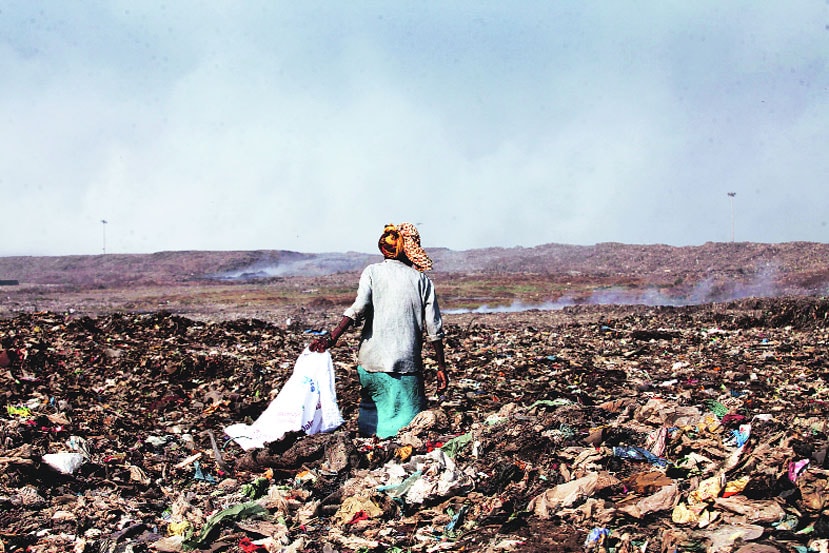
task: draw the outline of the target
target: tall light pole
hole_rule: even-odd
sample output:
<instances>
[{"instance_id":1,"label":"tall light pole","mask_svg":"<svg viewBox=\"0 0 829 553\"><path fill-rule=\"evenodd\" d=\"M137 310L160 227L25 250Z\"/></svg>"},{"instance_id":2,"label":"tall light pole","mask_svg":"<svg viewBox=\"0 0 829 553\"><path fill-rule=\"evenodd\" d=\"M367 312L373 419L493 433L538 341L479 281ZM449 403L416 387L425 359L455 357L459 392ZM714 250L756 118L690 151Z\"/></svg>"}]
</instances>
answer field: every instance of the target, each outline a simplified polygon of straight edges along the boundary
<instances>
[{"instance_id":1,"label":"tall light pole","mask_svg":"<svg viewBox=\"0 0 829 553\"><path fill-rule=\"evenodd\" d=\"M734 210L734 197L736 196L736 192L727 192L730 199L731 221L731 242L735 242L735 233Z\"/></svg>"},{"instance_id":2,"label":"tall light pole","mask_svg":"<svg viewBox=\"0 0 829 553\"><path fill-rule=\"evenodd\" d=\"M106 254L106 229L107 221L103 219L101 220L102 226L102 233L103 245L102 250L103 254Z\"/></svg>"}]
</instances>

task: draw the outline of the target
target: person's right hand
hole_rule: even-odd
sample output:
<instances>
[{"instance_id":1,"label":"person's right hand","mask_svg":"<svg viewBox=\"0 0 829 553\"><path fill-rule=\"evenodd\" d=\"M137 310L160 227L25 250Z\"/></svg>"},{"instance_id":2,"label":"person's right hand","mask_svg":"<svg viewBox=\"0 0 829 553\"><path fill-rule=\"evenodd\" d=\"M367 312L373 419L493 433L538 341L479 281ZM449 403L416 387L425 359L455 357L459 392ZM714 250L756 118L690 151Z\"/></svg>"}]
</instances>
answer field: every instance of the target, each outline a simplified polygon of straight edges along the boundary
<instances>
[{"instance_id":1,"label":"person's right hand","mask_svg":"<svg viewBox=\"0 0 829 553\"><path fill-rule=\"evenodd\" d=\"M11 364L11 360L6 350L0 350L0 368L4 368L9 366Z\"/></svg>"},{"instance_id":2,"label":"person's right hand","mask_svg":"<svg viewBox=\"0 0 829 553\"><path fill-rule=\"evenodd\" d=\"M444 391L448 388L449 378L447 373L445 369L441 369L439 368L436 373L437 385L437 392L440 393Z\"/></svg>"},{"instance_id":3,"label":"person's right hand","mask_svg":"<svg viewBox=\"0 0 829 553\"><path fill-rule=\"evenodd\" d=\"M317 338L312 341L309 346L310 351L318 353L323 353L333 345L329 336L325 335Z\"/></svg>"}]
</instances>

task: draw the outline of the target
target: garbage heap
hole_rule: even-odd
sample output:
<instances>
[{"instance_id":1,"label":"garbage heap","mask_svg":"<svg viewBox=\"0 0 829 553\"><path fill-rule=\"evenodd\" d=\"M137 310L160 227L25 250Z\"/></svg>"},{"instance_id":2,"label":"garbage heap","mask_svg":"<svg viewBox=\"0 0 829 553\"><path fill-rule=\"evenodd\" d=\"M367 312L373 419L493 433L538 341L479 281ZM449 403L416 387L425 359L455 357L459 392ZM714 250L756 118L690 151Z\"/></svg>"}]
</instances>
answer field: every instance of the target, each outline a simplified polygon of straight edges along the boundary
<instances>
[{"instance_id":1,"label":"garbage heap","mask_svg":"<svg viewBox=\"0 0 829 553\"><path fill-rule=\"evenodd\" d=\"M262 449L245 451L221 432L229 424L256 420L289 377L296 358L319 329L329 327L323 316L307 329L253 320L200 321L162 312L88 317L75 314L31 313L0 321L0 339L12 362L0 371L4 404L0 425L0 551L138 552L143 551L319 551L324 552L417 551L800 552L824 552L829 546L827 434L828 360L827 299L804 297L754 300L689 307L573 307L553 312L454 315L446 317L451 388L395 437L382 441L357 435L358 391L353 359L358 334L348 334L334 352L338 401L346 424L326 434L291 433ZM427 358L429 376L435 364Z\"/></svg>"}]
</instances>

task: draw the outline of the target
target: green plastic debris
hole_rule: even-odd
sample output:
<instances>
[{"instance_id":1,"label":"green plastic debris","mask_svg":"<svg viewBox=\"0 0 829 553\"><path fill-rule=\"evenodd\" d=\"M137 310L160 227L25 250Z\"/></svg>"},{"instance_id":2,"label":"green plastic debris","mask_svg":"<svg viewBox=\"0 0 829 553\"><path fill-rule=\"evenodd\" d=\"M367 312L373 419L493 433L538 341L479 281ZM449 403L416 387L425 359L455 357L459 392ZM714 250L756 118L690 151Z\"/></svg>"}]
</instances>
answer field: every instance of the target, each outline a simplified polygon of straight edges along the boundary
<instances>
[{"instance_id":1,"label":"green plastic debris","mask_svg":"<svg viewBox=\"0 0 829 553\"><path fill-rule=\"evenodd\" d=\"M224 520L243 520L254 516L268 514L267 510L256 502L248 502L233 506L218 513L212 516L207 520L205 525L198 537L193 540L187 540L182 544L188 549L196 549L205 545L214 529L218 528Z\"/></svg>"},{"instance_id":2,"label":"green plastic debris","mask_svg":"<svg viewBox=\"0 0 829 553\"><path fill-rule=\"evenodd\" d=\"M451 458L455 458L457 454L467 446L472 441L472 433L471 432L456 437L445 443L441 448L445 454Z\"/></svg>"},{"instance_id":3,"label":"green plastic debris","mask_svg":"<svg viewBox=\"0 0 829 553\"><path fill-rule=\"evenodd\" d=\"M815 529L814 528L814 523L811 523L794 534L799 535L808 535L814 533Z\"/></svg>"},{"instance_id":4,"label":"green plastic debris","mask_svg":"<svg viewBox=\"0 0 829 553\"><path fill-rule=\"evenodd\" d=\"M31 416L31 410L27 407L19 407L15 406L7 405L6 409L9 416L17 416L26 418Z\"/></svg>"},{"instance_id":5,"label":"green plastic debris","mask_svg":"<svg viewBox=\"0 0 829 553\"><path fill-rule=\"evenodd\" d=\"M491 414L486 418L484 422L489 426L493 426L507 421L508 419L507 417L501 416L497 414Z\"/></svg>"},{"instance_id":6,"label":"green plastic debris","mask_svg":"<svg viewBox=\"0 0 829 553\"><path fill-rule=\"evenodd\" d=\"M571 405L575 402L565 398L559 398L554 400L539 400L534 402L528 409L531 410L536 407L540 406L551 407L555 408L570 405Z\"/></svg>"},{"instance_id":7,"label":"green plastic debris","mask_svg":"<svg viewBox=\"0 0 829 553\"><path fill-rule=\"evenodd\" d=\"M246 497L255 500L262 496L267 492L269 485L269 480L265 477L258 477L251 482L242 485L240 491Z\"/></svg>"},{"instance_id":8,"label":"green plastic debris","mask_svg":"<svg viewBox=\"0 0 829 553\"><path fill-rule=\"evenodd\" d=\"M729 412L728 408L721 403L715 400L709 399L704 402L707 407L717 418L722 419Z\"/></svg>"}]
</instances>

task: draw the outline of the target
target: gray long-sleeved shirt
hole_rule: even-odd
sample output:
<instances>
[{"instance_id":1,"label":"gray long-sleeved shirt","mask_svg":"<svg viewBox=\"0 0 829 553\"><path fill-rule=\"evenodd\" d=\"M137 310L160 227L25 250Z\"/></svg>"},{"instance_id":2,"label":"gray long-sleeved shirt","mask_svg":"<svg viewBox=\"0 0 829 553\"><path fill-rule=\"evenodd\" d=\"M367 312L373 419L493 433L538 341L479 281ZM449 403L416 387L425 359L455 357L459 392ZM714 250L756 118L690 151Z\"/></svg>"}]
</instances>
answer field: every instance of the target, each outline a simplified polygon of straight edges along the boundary
<instances>
[{"instance_id":1,"label":"gray long-sleeved shirt","mask_svg":"<svg viewBox=\"0 0 829 553\"><path fill-rule=\"evenodd\" d=\"M425 326L427 341L440 341L444 336L440 311L432 282L426 275L398 260L387 259L366 267L361 275L355 302L344 312L345 316L355 320L365 319L357 361L368 372L418 373L422 370L422 351L423 331Z\"/></svg>"}]
</instances>

